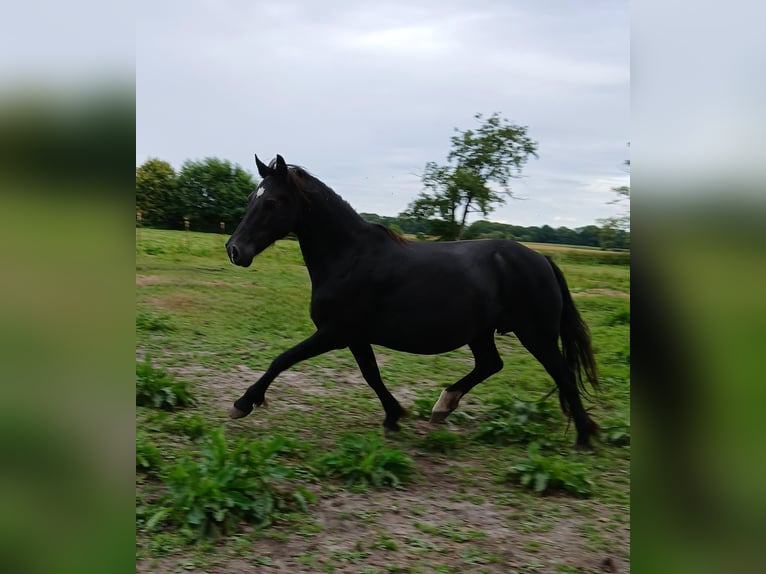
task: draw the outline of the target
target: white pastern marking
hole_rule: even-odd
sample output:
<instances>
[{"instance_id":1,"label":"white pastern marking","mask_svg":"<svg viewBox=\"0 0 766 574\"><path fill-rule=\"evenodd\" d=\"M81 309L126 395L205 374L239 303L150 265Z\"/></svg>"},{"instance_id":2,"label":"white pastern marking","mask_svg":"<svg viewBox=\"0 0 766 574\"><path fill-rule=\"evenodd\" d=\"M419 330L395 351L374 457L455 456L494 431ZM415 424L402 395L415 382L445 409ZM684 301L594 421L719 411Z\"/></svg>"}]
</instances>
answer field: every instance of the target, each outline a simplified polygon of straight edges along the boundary
<instances>
[{"instance_id":1,"label":"white pastern marking","mask_svg":"<svg viewBox=\"0 0 766 574\"><path fill-rule=\"evenodd\" d=\"M434 406L431 412L451 412L457 408L461 394L459 391L454 391L450 392L445 389L442 392L438 400Z\"/></svg>"}]
</instances>

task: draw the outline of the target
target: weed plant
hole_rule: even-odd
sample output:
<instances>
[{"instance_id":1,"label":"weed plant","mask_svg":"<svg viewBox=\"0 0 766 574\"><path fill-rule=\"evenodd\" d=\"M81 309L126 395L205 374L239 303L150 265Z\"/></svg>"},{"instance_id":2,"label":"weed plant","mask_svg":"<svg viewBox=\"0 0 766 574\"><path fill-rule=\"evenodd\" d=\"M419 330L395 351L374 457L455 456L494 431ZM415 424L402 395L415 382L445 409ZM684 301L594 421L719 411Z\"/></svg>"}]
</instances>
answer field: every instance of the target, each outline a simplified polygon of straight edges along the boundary
<instances>
[{"instance_id":1,"label":"weed plant","mask_svg":"<svg viewBox=\"0 0 766 574\"><path fill-rule=\"evenodd\" d=\"M398 487L409 480L414 473L414 464L410 457L400 451L387 447L381 437L374 435L361 435L348 433L341 436L338 442L338 448L319 459L319 469L322 474L343 479L348 486L361 490L371 487L378 488L387 486Z\"/></svg>"},{"instance_id":2,"label":"weed plant","mask_svg":"<svg viewBox=\"0 0 766 574\"><path fill-rule=\"evenodd\" d=\"M528 446L527 456L519 461L511 467L507 474L508 479L534 491L540 495L552 491L562 491L572 493L579 497L589 497L593 491L593 483L585 465L559 455L552 455L546 456L541 453L541 446L537 443L533 443Z\"/></svg>"},{"instance_id":3,"label":"weed plant","mask_svg":"<svg viewBox=\"0 0 766 574\"><path fill-rule=\"evenodd\" d=\"M303 488L288 485L293 472L278 460L278 455L289 450L283 438L256 440L242 439L232 446L228 444L222 427L215 430L202 446L200 459L185 457L168 470L163 478L168 491L163 501L163 507L150 520L151 524L166 522L180 529L181 533L192 539L215 538L233 532L241 521L260 527L269 524L278 510L296 507L305 511L313 496Z\"/></svg>"},{"instance_id":4,"label":"weed plant","mask_svg":"<svg viewBox=\"0 0 766 574\"><path fill-rule=\"evenodd\" d=\"M186 382L177 380L163 369L153 367L148 354L143 362L136 362L136 405L168 410L193 405L195 402Z\"/></svg>"}]
</instances>

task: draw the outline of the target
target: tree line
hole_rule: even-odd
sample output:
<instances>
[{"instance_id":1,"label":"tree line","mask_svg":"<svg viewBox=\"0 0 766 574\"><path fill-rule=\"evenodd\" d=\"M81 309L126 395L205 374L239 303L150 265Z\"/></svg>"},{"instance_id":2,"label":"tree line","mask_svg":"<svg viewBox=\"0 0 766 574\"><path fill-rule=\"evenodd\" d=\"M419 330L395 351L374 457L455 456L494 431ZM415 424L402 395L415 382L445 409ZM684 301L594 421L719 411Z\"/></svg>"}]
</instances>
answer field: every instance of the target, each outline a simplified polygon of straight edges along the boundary
<instances>
[{"instance_id":1,"label":"tree line","mask_svg":"<svg viewBox=\"0 0 766 574\"><path fill-rule=\"evenodd\" d=\"M571 229L566 227L538 226L521 226L483 220L467 224L462 239L510 239L523 242L544 243L590 247L605 249L630 249L630 232L607 224L603 226L589 225ZM381 216L371 213L360 213L363 218L374 223L380 223L400 233L411 235L424 239L431 237L438 238L443 221L434 219L417 219L406 213L395 216Z\"/></svg>"},{"instance_id":2,"label":"tree line","mask_svg":"<svg viewBox=\"0 0 766 574\"><path fill-rule=\"evenodd\" d=\"M248 196L257 185L252 175L239 166L217 158L207 158L200 161L186 161L177 173L168 162L152 157L136 169L136 220L143 226L167 229L186 229L187 222L190 229L206 232L223 231L232 232L245 213Z\"/></svg>"},{"instance_id":3,"label":"tree line","mask_svg":"<svg viewBox=\"0 0 766 574\"><path fill-rule=\"evenodd\" d=\"M256 188L257 182L250 173L237 165L217 158L208 158L198 161L186 161L177 173L168 162L152 157L136 169L136 216L140 226L182 230L186 228L206 232L232 232L245 213L249 194ZM411 207L395 217L366 213L360 215L369 221L382 224L400 233L413 235L422 239L452 239L456 234L464 239L501 238L529 242L575 245L608 249L630 249L630 232L606 220L602 226L590 225L573 229L546 225L526 227L482 220L468 224L461 212L459 229L435 212L415 210ZM426 196L422 195L415 201L422 205Z\"/></svg>"}]
</instances>

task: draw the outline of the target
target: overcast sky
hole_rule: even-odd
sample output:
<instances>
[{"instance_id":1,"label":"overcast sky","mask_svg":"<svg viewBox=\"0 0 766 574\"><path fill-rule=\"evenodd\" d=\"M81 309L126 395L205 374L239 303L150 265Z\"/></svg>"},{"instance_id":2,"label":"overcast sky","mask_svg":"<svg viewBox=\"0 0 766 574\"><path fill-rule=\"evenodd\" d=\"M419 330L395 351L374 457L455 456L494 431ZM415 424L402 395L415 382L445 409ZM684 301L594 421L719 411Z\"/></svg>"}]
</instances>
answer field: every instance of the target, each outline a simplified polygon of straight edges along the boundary
<instances>
[{"instance_id":1,"label":"overcast sky","mask_svg":"<svg viewBox=\"0 0 766 574\"><path fill-rule=\"evenodd\" d=\"M267 162L278 152L289 162L304 166L361 211L396 216L421 191L420 176L427 161L445 162L454 128L476 128L475 113L499 113L510 121L529 127L529 135L539 143L539 160L532 159L511 189L526 200L512 201L496 210L489 219L520 225L583 226L621 210L608 202L616 196L610 189L629 182L623 162L629 155L630 39L628 2L611 0L582 2L493 0L325 1L179 0L138 2L136 165L156 156L179 168L185 160L214 156L229 160L255 174L254 153Z\"/></svg>"}]
</instances>

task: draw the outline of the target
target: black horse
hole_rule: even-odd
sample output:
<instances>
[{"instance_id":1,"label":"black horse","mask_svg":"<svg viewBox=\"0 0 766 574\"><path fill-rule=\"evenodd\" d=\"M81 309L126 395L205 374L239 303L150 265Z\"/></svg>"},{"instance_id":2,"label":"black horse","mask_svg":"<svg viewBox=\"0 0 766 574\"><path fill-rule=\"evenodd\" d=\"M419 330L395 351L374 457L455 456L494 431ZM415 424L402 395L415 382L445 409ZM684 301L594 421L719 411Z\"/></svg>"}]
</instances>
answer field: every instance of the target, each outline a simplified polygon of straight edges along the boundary
<instances>
[{"instance_id":1,"label":"black horse","mask_svg":"<svg viewBox=\"0 0 766 574\"><path fill-rule=\"evenodd\" d=\"M312 283L311 318L318 329L310 337L277 357L260 379L235 402L229 417L240 419L265 402L265 392L276 376L296 363L335 349L349 347L364 377L379 398L385 411L384 428L398 431L398 421L406 412L382 382L371 344L417 354L441 354L468 344L475 358L474 370L444 390L432 410L431 422L442 422L457 406L461 397L504 366L494 343L494 334L513 332L556 382L562 411L573 418L577 432L576 447L587 449L599 426L588 416L579 397L586 378L595 388L597 379L589 332L575 306L562 272L550 259L512 240L485 240L446 242L411 242L380 225L365 221L334 191L300 167L288 165L279 154L268 166L255 157L262 181L249 198L246 214L225 246L232 263L247 268L257 254L292 231L297 236Z\"/></svg>"}]
</instances>

